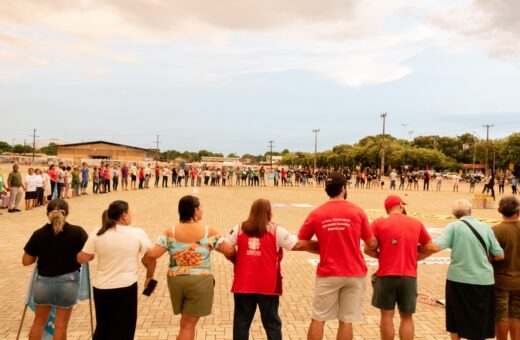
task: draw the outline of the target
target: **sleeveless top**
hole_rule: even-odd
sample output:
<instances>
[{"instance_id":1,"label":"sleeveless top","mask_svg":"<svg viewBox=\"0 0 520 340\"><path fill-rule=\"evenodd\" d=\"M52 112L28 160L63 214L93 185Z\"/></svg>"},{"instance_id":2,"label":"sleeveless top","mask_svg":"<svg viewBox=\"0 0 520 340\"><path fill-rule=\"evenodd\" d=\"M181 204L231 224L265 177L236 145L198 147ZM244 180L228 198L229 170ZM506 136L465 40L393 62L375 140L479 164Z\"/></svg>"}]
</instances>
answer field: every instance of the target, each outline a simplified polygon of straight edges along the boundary
<instances>
[{"instance_id":1,"label":"sleeveless top","mask_svg":"<svg viewBox=\"0 0 520 340\"><path fill-rule=\"evenodd\" d=\"M211 274L211 250L215 249L225 240L218 235L208 237L209 228L205 225L205 233L203 238L195 242L189 243L180 242L175 239L175 226L160 236L157 242L160 246L168 250L169 256L169 261L168 276L185 275L207 275Z\"/></svg>"},{"instance_id":2,"label":"sleeveless top","mask_svg":"<svg viewBox=\"0 0 520 340\"><path fill-rule=\"evenodd\" d=\"M272 224L268 226L268 231L261 238L251 237L242 232L242 226L239 227L237 241L237 251L234 269L234 279L232 289L232 293L250 293L270 295L282 295L282 280L280 264L283 256L283 248L277 248L276 237L276 226Z\"/></svg>"}]
</instances>

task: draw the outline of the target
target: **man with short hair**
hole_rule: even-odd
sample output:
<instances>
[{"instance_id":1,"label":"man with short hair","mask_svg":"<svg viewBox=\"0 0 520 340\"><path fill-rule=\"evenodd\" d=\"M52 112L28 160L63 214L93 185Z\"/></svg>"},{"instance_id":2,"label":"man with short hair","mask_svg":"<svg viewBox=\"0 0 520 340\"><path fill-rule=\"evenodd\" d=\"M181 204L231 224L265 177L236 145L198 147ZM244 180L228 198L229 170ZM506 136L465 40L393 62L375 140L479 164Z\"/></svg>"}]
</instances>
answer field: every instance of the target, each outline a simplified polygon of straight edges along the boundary
<instances>
[{"instance_id":1,"label":"man with short hair","mask_svg":"<svg viewBox=\"0 0 520 340\"><path fill-rule=\"evenodd\" d=\"M82 163L81 174L81 194L83 195L87 195L86 191L87 185L88 187L89 175L89 168L86 162L84 162Z\"/></svg>"},{"instance_id":2,"label":"man with short hair","mask_svg":"<svg viewBox=\"0 0 520 340\"><path fill-rule=\"evenodd\" d=\"M507 340L509 331L512 340L520 340L520 220L520 202L515 196L505 196L499 202L498 210L502 216L502 222L493 227L493 231L497 240L504 251L505 258L503 261L493 262L495 282L495 314L496 336L496 340Z\"/></svg>"},{"instance_id":3,"label":"man with short hair","mask_svg":"<svg viewBox=\"0 0 520 340\"><path fill-rule=\"evenodd\" d=\"M328 175L325 182L325 189L330 200L311 212L300 229L298 236L302 240L310 240L315 234L318 240L320 249L320 261L318 265L313 306L313 314L311 324L308 331L308 340L322 339L326 320L339 320L339 327L337 333L337 339L353 339L352 323L358 320L361 314L364 293L366 288L366 277L367 268L360 247L361 239L365 241L365 247L371 250L377 249L377 242L370 228L366 214L361 208L346 200L347 191L346 187L347 181L343 174L335 172Z\"/></svg>"},{"instance_id":4,"label":"man with short hair","mask_svg":"<svg viewBox=\"0 0 520 340\"><path fill-rule=\"evenodd\" d=\"M10 213L22 211L18 208L24 192L23 187L23 182L21 174L19 171L19 165L15 163L13 166L13 172L9 173L6 187L6 190L10 191L9 201L8 206L8 212Z\"/></svg>"},{"instance_id":5,"label":"man with short hair","mask_svg":"<svg viewBox=\"0 0 520 340\"><path fill-rule=\"evenodd\" d=\"M409 340L414 338L413 314L416 309L418 244L422 246L432 241L422 222L406 215L405 203L399 196L391 195L385 199L384 205L388 216L379 218L372 222L371 227L378 244L378 250L365 249L366 254L378 259L379 267L373 279L373 286L372 305L380 310L381 315L380 324L380 335L382 340L393 340L395 335L393 320L397 303L400 316L399 336L401 340Z\"/></svg>"}]
</instances>

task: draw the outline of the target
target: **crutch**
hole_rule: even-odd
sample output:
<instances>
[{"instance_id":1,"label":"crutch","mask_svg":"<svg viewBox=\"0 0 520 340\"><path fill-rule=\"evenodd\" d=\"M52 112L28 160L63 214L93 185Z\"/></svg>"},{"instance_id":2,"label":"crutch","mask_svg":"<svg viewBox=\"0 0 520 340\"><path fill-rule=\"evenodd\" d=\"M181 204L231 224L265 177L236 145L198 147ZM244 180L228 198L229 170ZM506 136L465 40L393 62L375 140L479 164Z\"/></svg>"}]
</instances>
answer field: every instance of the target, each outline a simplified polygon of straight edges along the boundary
<instances>
[{"instance_id":1,"label":"crutch","mask_svg":"<svg viewBox=\"0 0 520 340\"><path fill-rule=\"evenodd\" d=\"M22 328L26 313L28 307L28 303L27 305L26 303L23 312L22 317L18 331L17 335L16 340L19 340Z\"/></svg>"}]
</instances>

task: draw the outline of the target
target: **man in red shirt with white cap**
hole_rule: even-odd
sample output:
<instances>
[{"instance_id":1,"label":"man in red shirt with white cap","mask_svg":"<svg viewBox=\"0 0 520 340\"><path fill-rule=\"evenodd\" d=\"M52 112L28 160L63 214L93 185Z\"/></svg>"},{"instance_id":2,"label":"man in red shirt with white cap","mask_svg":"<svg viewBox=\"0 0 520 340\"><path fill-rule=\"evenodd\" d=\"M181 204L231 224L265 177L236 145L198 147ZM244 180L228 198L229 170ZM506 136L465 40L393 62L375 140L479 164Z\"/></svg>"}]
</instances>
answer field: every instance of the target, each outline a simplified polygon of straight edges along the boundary
<instances>
[{"instance_id":1,"label":"man in red shirt with white cap","mask_svg":"<svg viewBox=\"0 0 520 340\"><path fill-rule=\"evenodd\" d=\"M401 320L399 331L400 339L405 340L413 339L414 335L413 312L415 314L417 293L417 273L418 245L425 245L432 241L422 222L406 215L405 204L399 196L391 195L385 199L384 205L388 216L379 218L373 221L371 225L374 235L378 242L378 249L374 251L366 248L364 253L378 259L379 265L373 285L372 305L381 311L380 332L381 340L394 339L395 333L393 323L395 309L397 303Z\"/></svg>"}]
</instances>

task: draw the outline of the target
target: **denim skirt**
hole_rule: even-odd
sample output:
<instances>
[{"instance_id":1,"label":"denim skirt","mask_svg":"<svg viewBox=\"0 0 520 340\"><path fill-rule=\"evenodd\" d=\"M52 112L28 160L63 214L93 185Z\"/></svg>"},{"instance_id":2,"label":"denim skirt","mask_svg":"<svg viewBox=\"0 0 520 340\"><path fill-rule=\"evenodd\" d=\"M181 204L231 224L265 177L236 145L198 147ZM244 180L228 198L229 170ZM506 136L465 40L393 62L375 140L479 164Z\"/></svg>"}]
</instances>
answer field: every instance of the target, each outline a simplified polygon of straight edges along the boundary
<instances>
[{"instance_id":1,"label":"denim skirt","mask_svg":"<svg viewBox=\"0 0 520 340\"><path fill-rule=\"evenodd\" d=\"M58 276L48 277L37 275L34 285L34 303L41 305L50 305L62 308L69 308L73 306L77 303L79 288L79 283L80 273L76 269L76 271Z\"/></svg>"}]
</instances>

